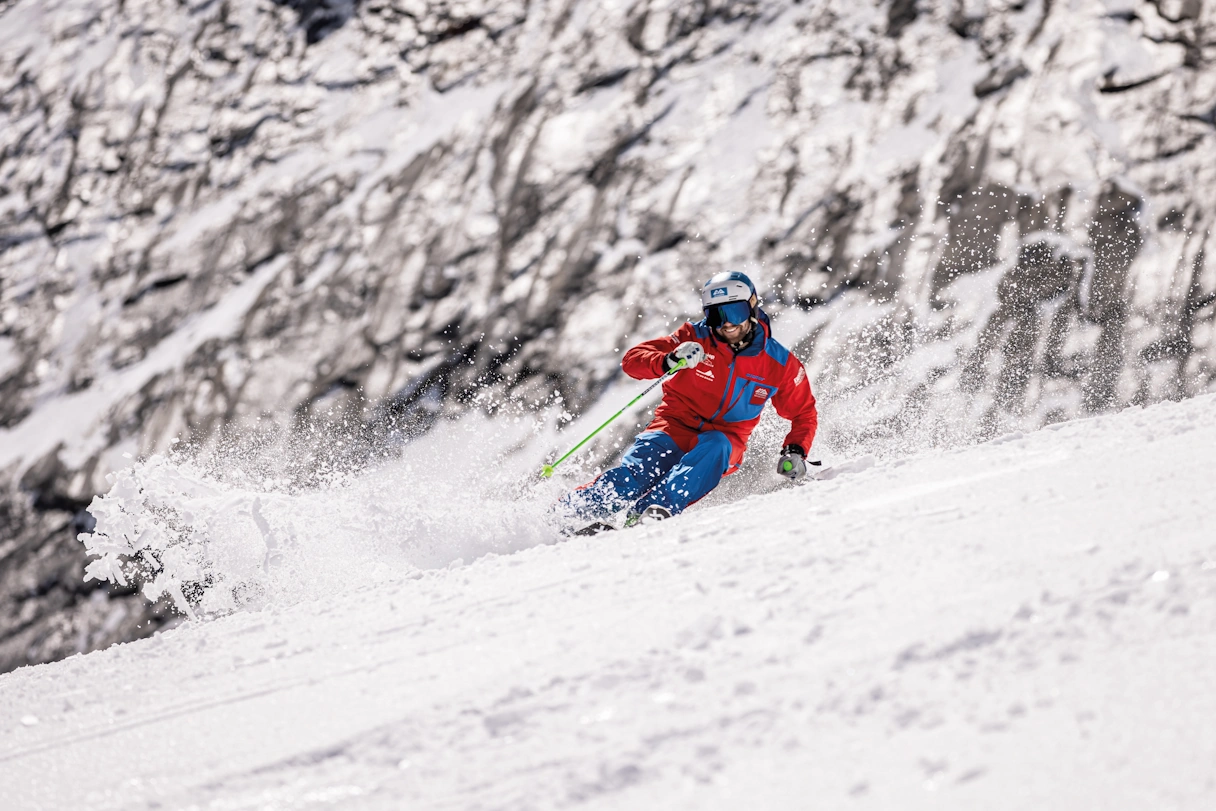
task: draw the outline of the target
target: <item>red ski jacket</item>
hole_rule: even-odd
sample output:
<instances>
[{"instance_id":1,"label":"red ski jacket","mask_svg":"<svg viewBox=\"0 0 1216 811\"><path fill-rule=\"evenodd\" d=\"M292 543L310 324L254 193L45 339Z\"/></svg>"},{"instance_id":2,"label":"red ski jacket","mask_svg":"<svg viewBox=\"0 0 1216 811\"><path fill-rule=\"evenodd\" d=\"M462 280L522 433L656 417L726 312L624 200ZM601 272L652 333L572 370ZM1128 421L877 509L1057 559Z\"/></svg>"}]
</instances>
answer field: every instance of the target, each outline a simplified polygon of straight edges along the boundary
<instances>
[{"instance_id":1,"label":"red ski jacket","mask_svg":"<svg viewBox=\"0 0 1216 811\"><path fill-rule=\"evenodd\" d=\"M646 430L659 430L668 434L685 453L691 450L699 434L715 430L723 433L731 440L732 452L728 474L736 471L743 457L750 434L758 422L765 403L771 400L780 416L793 423L783 444L795 444L809 452L818 425L815 400L802 363L771 336L769 318L763 311L758 311L756 337L737 355L727 343L716 337L704 321L683 324L673 334L644 342L628 350L622 358L622 369L634 379L655 379L665 374L664 358L684 341L700 342L707 356L694 368L682 370L663 383L663 398Z\"/></svg>"}]
</instances>

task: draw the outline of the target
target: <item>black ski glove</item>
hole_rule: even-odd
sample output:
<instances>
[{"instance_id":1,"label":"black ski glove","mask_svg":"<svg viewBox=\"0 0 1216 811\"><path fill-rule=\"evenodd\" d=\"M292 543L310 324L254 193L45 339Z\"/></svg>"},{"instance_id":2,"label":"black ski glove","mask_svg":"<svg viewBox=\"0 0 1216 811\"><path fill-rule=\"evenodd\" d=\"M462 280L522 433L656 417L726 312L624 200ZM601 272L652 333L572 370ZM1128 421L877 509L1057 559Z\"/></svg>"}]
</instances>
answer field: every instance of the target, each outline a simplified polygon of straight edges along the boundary
<instances>
[{"instance_id":1,"label":"black ski glove","mask_svg":"<svg viewBox=\"0 0 1216 811\"><path fill-rule=\"evenodd\" d=\"M792 481L798 481L804 477L807 471L806 460L806 453L799 445L791 444L783 447L776 472Z\"/></svg>"}]
</instances>

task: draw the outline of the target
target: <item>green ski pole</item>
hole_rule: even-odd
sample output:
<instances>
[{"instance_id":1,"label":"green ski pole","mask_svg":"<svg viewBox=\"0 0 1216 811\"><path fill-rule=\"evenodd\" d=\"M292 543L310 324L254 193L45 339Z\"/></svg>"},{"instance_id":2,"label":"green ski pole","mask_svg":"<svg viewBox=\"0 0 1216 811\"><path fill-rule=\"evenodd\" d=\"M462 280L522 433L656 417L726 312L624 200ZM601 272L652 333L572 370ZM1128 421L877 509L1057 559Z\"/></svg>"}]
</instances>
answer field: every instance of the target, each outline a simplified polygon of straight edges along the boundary
<instances>
[{"instance_id":1,"label":"green ski pole","mask_svg":"<svg viewBox=\"0 0 1216 811\"><path fill-rule=\"evenodd\" d=\"M626 411L654 388L659 385L668 377L673 375L687 365L687 360L681 359L674 367L649 386L632 400L555 462L551 465L547 464L543 465L541 476L545 478L551 477L555 468Z\"/></svg>"}]
</instances>

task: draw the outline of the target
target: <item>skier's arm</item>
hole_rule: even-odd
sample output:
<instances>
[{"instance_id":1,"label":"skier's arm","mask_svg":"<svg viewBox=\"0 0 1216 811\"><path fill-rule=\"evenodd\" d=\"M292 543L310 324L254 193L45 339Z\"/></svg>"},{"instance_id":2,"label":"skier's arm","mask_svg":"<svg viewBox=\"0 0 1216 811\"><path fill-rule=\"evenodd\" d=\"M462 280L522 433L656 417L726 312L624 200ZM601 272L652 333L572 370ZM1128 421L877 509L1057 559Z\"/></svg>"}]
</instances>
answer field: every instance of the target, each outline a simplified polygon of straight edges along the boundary
<instances>
[{"instance_id":1,"label":"skier's arm","mask_svg":"<svg viewBox=\"0 0 1216 811\"><path fill-rule=\"evenodd\" d=\"M797 445L805 452L809 452L817 429L818 419L815 399L804 368L799 360L791 353L786 369L786 377L771 401L780 416L792 423L791 428L784 441L783 446Z\"/></svg>"},{"instance_id":2,"label":"skier's arm","mask_svg":"<svg viewBox=\"0 0 1216 811\"><path fill-rule=\"evenodd\" d=\"M685 323L674 334L643 342L627 350L622 359L621 365L624 372L635 379L654 379L663 376L667 370L663 361L680 343L692 339L695 334L691 324Z\"/></svg>"}]
</instances>

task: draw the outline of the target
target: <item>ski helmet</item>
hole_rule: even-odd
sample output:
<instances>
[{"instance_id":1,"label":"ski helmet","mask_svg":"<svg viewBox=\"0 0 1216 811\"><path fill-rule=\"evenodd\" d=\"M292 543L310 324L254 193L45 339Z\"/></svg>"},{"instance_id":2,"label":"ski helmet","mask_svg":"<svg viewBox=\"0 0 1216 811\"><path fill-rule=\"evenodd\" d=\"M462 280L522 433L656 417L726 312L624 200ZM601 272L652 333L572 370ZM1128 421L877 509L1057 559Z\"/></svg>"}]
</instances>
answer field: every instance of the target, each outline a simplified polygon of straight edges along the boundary
<instances>
[{"instance_id":1,"label":"ski helmet","mask_svg":"<svg viewBox=\"0 0 1216 811\"><path fill-rule=\"evenodd\" d=\"M715 328L727 324L742 324L755 317L755 310L758 300L755 286L745 274L737 271L729 271L717 274L709 279L702 288L701 293L703 308L708 325Z\"/></svg>"}]
</instances>

